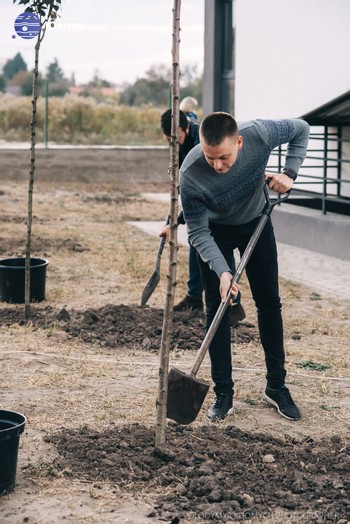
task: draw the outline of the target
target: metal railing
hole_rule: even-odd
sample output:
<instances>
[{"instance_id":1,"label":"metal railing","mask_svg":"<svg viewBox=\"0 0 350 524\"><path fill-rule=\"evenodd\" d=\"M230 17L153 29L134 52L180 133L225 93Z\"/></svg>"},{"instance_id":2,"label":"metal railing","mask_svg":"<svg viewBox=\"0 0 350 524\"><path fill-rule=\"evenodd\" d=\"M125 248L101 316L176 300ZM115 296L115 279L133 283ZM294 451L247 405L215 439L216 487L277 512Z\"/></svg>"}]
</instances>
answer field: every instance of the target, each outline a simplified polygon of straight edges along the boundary
<instances>
[{"instance_id":1,"label":"metal railing","mask_svg":"<svg viewBox=\"0 0 350 524\"><path fill-rule=\"evenodd\" d=\"M343 127L335 128L324 127L324 132L311 132L307 156L299 172L297 180L294 185L293 197L288 201L306 207L313 207L321 210L322 214L333 212L350 216L350 135L348 127L348 137L344 135ZM271 172L281 172L283 168L286 146L281 146L272 152L267 170Z\"/></svg>"}]
</instances>

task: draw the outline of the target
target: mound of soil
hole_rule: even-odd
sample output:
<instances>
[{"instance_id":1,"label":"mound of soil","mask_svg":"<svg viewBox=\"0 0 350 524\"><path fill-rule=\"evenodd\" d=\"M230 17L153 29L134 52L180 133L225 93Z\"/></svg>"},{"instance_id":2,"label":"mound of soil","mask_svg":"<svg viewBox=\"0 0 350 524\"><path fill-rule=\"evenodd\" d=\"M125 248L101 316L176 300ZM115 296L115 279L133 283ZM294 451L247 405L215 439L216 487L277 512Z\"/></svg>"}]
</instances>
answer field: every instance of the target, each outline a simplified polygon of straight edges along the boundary
<instances>
[{"instance_id":1,"label":"mound of soil","mask_svg":"<svg viewBox=\"0 0 350 524\"><path fill-rule=\"evenodd\" d=\"M91 482L108 480L125 490L152 489L157 495L157 501L148 517L168 517L175 523L192 515L197 517L221 522L254 519L260 521L271 516L271 522L278 515L283 522L294 522L293 516L298 516L298 521L323 523L328 522L346 523L350 517L350 461L349 442L337 437L315 443L311 438L301 441L286 436L284 442L266 434L252 434L240 430L233 426L207 426L193 427L174 424L167 427L167 444L164 452L154 449L154 430L134 424L129 426L120 427L112 426L104 432L98 432L84 426L81 430L65 430L45 438L57 447L60 456L55 468L75 478L84 479Z\"/></svg>"},{"instance_id":2,"label":"mound of soil","mask_svg":"<svg viewBox=\"0 0 350 524\"><path fill-rule=\"evenodd\" d=\"M42 328L56 328L66 332L70 337L79 338L87 343L92 343L107 347L130 347L154 351L159 351L162 332L163 316L163 310L154 308L129 305L115 305L109 304L101 308L81 310L68 310L64 308L59 311L49 307L33 307L31 321L33 325ZM175 349L199 349L205 335L205 318L203 312L185 311L183 312L174 312L173 319L171 347ZM255 326L247 323L242 323L234 331L234 343L247 343L258 338L258 332ZM23 307L17 309L5 308L1 313L0 324L23 323Z\"/></svg>"}]
</instances>

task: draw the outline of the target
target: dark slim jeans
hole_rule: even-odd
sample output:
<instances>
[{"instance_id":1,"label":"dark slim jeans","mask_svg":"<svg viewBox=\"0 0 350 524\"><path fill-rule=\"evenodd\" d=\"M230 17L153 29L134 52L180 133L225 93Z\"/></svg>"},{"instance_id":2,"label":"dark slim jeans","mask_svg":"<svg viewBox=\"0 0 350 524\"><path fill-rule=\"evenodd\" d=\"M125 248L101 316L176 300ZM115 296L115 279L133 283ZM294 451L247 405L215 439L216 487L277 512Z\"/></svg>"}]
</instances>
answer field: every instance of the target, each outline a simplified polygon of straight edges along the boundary
<instances>
[{"instance_id":1,"label":"dark slim jeans","mask_svg":"<svg viewBox=\"0 0 350 524\"><path fill-rule=\"evenodd\" d=\"M264 349L267 372L266 378L270 387L275 388L283 386L286 374L284 364L285 358L283 344L283 330L278 281L278 269L276 244L271 220L268 219L259 239L246 267L246 272L257 310L259 332L262 345ZM227 309L214 337L209 349L211 361L212 378L215 384L214 389L216 393L223 391L231 393L233 388L231 350L231 332ZM211 234L227 262L230 266L232 259L232 251L237 247L242 255L253 233L258 220L258 218L247 224L235 226L210 223ZM205 291L206 303L206 325L208 329L220 304L219 279L215 273L198 256L202 278L202 284Z\"/></svg>"},{"instance_id":2,"label":"dark slim jeans","mask_svg":"<svg viewBox=\"0 0 350 524\"><path fill-rule=\"evenodd\" d=\"M203 290L201 280L201 276L199 264L197 258L197 253L195 249L190 244L189 249L189 279L187 283L188 290L187 294L193 299L202 300L202 296Z\"/></svg>"}]
</instances>

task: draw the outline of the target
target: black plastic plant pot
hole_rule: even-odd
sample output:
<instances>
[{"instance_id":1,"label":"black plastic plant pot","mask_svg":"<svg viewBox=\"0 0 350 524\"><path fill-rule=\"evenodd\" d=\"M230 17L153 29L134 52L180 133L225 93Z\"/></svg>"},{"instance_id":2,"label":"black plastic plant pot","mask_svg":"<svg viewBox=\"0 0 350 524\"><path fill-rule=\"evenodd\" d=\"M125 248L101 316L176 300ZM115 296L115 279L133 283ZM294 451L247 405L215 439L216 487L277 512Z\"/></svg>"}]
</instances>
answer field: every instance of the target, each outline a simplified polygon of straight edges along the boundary
<instances>
[{"instance_id":1,"label":"black plastic plant pot","mask_svg":"<svg viewBox=\"0 0 350 524\"><path fill-rule=\"evenodd\" d=\"M14 489L15 486L19 443L20 436L24 431L26 420L25 416L17 412L5 410L0 410L0 491L0 495L4 495Z\"/></svg>"},{"instance_id":2,"label":"black plastic plant pot","mask_svg":"<svg viewBox=\"0 0 350 524\"><path fill-rule=\"evenodd\" d=\"M12 303L25 303L25 258L9 258L0 260L0 301ZM45 300L46 272L48 262L46 259L30 258L30 302L39 302Z\"/></svg>"}]
</instances>

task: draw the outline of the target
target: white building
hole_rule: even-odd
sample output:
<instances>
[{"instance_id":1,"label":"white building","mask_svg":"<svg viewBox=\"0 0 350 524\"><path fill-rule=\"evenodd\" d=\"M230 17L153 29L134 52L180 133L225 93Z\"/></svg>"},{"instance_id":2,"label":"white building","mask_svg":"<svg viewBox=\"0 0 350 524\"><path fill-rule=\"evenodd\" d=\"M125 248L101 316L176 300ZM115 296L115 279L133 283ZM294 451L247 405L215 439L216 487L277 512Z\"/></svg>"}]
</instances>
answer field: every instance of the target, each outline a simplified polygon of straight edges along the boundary
<instances>
[{"instance_id":1,"label":"white building","mask_svg":"<svg viewBox=\"0 0 350 524\"><path fill-rule=\"evenodd\" d=\"M311 136L307 158L301 170L291 200L299 206L318 209L327 217L327 228L334 219L337 231L329 231L329 254L333 254L340 247L343 258L350 258L350 240L350 106L350 70L347 64L347 51L350 47L350 0L252 0L205 0L205 56L203 106L204 114L218 110L231 111L239 122L255 118L304 118L311 124ZM321 249L322 235L316 237L313 230L312 235L306 230L304 243L307 248L311 235ZM283 165L283 150L280 157L272 157L271 168L276 169ZM300 229L295 235L295 242L300 245ZM341 214L346 222L341 222L333 213ZM339 244L331 245L335 237L339 237ZM319 227L324 230L324 223Z\"/></svg>"},{"instance_id":2,"label":"white building","mask_svg":"<svg viewBox=\"0 0 350 524\"><path fill-rule=\"evenodd\" d=\"M350 87L350 72L347 62L347 52L350 48L350 0L233 0L236 48L235 71L235 114L238 120L245 120L258 117L269 118L298 117L313 110L348 91Z\"/></svg>"}]
</instances>

